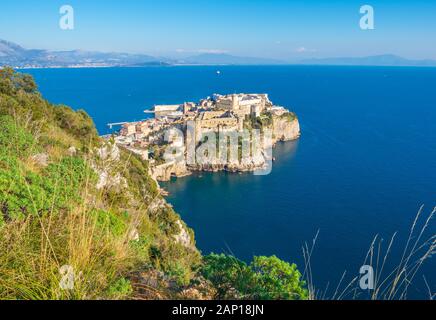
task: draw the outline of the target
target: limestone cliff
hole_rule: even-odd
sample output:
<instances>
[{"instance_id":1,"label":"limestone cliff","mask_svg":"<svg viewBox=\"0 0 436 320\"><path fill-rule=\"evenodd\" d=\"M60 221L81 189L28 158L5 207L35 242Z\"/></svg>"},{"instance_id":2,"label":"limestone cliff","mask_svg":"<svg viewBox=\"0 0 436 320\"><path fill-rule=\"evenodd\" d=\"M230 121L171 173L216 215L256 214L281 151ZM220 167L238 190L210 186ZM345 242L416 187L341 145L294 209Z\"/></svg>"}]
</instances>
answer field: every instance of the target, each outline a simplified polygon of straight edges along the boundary
<instances>
[{"instance_id":1,"label":"limestone cliff","mask_svg":"<svg viewBox=\"0 0 436 320\"><path fill-rule=\"evenodd\" d=\"M216 172L220 171L237 172L248 172L265 169L272 157L265 149L266 145L264 145L264 150L256 156L251 156L246 158L242 158L238 161L227 161L224 163L220 162L219 159L212 159L205 163L187 163L185 159L169 162L151 167L150 172L151 176L157 181L168 181L173 177L182 177L191 174L191 172L199 171ZM298 139L301 135L299 121L295 114L291 112L283 112L279 114L268 114L266 118L251 119L248 124L250 129L254 128L263 130L268 129L272 130L272 142L273 147L278 141L290 141ZM209 129L208 132L215 132ZM219 135L219 131L214 133ZM184 151L186 157L186 148Z\"/></svg>"},{"instance_id":2,"label":"limestone cliff","mask_svg":"<svg viewBox=\"0 0 436 320\"><path fill-rule=\"evenodd\" d=\"M188 169L185 161L175 161L173 162L166 163L159 165L155 166L150 169L150 174L153 179L157 181L169 181L172 176L179 177L190 175L192 173Z\"/></svg>"},{"instance_id":3,"label":"limestone cliff","mask_svg":"<svg viewBox=\"0 0 436 320\"><path fill-rule=\"evenodd\" d=\"M299 122L297 117L292 114L288 113L280 116L273 116L273 143L276 143L278 141L289 141L298 139L301 135Z\"/></svg>"}]
</instances>

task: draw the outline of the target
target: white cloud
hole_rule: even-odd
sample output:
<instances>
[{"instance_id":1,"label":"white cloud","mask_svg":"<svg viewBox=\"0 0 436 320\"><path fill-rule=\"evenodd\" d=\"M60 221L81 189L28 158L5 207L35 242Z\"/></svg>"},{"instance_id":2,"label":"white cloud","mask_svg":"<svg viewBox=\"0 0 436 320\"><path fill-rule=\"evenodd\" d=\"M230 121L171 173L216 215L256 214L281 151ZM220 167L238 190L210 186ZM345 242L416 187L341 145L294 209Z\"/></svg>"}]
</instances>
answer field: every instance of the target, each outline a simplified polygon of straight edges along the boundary
<instances>
[{"instance_id":1,"label":"white cloud","mask_svg":"<svg viewBox=\"0 0 436 320\"><path fill-rule=\"evenodd\" d=\"M227 53L230 51L218 49L180 49L182 48L174 50L178 53L199 53L218 54L222 54Z\"/></svg>"},{"instance_id":2,"label":"white cloud","mask_svg":"<svg viewBox=\"0 0 436 320\"><path fill-rule=\"evenodd\" d=\"M196 52L200 53L204 53L219 54L228 53L228 51L227 50L215 49L201 49Z\"/></svg>"}]
</instances>

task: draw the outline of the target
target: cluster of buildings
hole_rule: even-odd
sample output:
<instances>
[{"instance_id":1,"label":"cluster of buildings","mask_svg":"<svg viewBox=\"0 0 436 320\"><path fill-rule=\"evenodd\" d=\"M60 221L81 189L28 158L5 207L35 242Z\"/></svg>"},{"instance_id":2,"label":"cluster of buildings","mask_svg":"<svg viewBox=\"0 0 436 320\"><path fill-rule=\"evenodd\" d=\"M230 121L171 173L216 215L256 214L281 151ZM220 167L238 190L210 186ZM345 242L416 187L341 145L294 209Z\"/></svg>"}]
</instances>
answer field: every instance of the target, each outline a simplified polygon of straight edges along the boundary
<instances>
[{"instance_id":1,"label":"cluster of buildings","mask_svg":"<svg viewBox=\"0 0 436 320\"><path fill-rule=\"evenodd\" d=\"M143 156L143 158L148 158L148 146L158 144L164 130L173 127L184 130L188 121L195 121L196 136L201 135L202 132L207 131L233 130L242 131L244 126L244 121L250 117L259 117L264 111L268 111L278 114L286 112L286 108L274 106L269 99L267 94L242 94L220 95L216 94L200 101L199 103L189 102L173 105L155 105L152 110L147 110L144 112L154 114L154 118L141 121L122 124L121 132L116 138L116 142Z\"/></svg>"}]
</instances>

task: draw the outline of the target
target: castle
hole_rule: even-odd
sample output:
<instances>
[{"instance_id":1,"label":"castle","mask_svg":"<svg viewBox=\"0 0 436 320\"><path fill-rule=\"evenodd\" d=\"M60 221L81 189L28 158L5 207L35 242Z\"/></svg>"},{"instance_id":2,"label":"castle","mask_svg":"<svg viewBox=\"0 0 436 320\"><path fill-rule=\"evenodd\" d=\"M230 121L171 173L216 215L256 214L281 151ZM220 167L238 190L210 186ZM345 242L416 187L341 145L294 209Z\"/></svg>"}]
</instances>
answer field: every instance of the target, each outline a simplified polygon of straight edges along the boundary
<instances>
[{"instance_id":1,"label":"castle","mask_svg":"<svg viewBox=\"0 0 436 320\"><path fill-rule=\"evenodd\" d=\"M120 134L115 137L116 143L123 146L147 159L150 152L153 154L152 165L156 159L156 152L160 154L159 148L167 144L165 133L170 129L178 129L183 132L186 145L200 143L205 135L212 133L226 133L233 132L242 133L246 124L259 118L268 117L276 122L272 129L277 128L275 133L279 139L284 135L278 125L278 118L289 111L282 107L273 105L267 94L250 94L241 93L225 95L215 94L211 97L201 100L197 103L192 102L170 105L155 105L153 109L144 112L154 114L154 118L137 122L123 123ZM299 127L296 127L296 132L291 134L299 135ZM193 127L194 131L188 133L188 129ZM283 138L289 139L290 135Z\"/></svg>"}]
</instances>

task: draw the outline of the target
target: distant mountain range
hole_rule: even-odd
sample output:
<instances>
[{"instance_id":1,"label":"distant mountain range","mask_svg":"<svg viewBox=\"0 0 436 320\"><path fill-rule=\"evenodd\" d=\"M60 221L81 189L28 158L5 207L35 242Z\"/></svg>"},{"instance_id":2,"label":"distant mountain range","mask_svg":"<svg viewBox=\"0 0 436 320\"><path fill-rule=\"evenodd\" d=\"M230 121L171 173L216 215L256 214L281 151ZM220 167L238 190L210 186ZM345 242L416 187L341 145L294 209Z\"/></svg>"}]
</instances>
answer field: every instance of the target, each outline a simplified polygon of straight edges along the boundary
<instances>
[{"instance_id":1,"label":"distant mountain range","mask_svg":"<svg viewBox=\"0 0 436 320\"><path fill-rule=\"evenodd\" d=\"M382 55L363 57L351 57L335 58L313 59L307 59L299 61L300 64L315 65L339 65L372 66L436 66L436 60L411 60L394 55L390 54L386 55Z\"/></svg>"},{"instance_id":2,"label":"distant mountain range","mask_svg":"<svg viewBox=\"0 0 436 320\"><path fill-rule=\"evenodd\" d=\"M235 56L227 54L204 53L199 55L194 56L183 59L179 59L176 63L183 64L191 64L214 65L263 65L282 64L286 64L286 62L278 60L273 59L250 57L245 57Z\"/></svg>"},{"instance_id":3,"label":"distant mountain range","mask_svg":"<svg viewBox=\"0 0 436 320\"><path fill-rule=\"evenodd\" d=\"M3 40L0 40L0 65L10 65L16 67L57 67L116 66L129 66L133 67L138 66L163 65L236 65L285 64L285 62L271 59L248 57L240 57L227 54L217 54L207 53L180 59L161 58L140 54L116 53L108 53L89 51L76 50L70 51L53 51L26 49L14 43Z\"/></svg>"},{"instance_id":4,"label":"distant mountain range","mask_svg":"<svg viewBox=\"0 0 436 320\"><path fill-rule=\"evenodd\" d=\"M115 53L106 53L77 50L69 51L54 51L26 49L14 43L2 40L0 40L0 65L10 65L16 67L73 67L96 66L125 66L142 65L165 64L165 62L150 56L139 54Z\"/></svg>"},{"instance_id":5,"label":"distant mountain range","mask_svg":"<svg viewBox=\"0 0 436 320\"><path fill-rule=\"evenodd\" d=\"M136 54L109 52L110 53L101 52L76 50L68 51L55 51L32 49L26 49L14 43L0 39L0 66L8 65L19 68L43 68L66 67L117 67L126 66L131 67L165 65L269 65L292 64L315 65L337 65L390 66L436 66L436 60L411 60L393 55L384 55L354 58L348 57L340 58L308 59L290 62L264 58L234 56L229 54L216 53L205 53L181 59L160 58L142 54Z\"/></svg>"}]
</instances>

